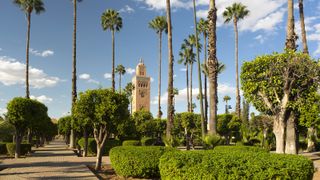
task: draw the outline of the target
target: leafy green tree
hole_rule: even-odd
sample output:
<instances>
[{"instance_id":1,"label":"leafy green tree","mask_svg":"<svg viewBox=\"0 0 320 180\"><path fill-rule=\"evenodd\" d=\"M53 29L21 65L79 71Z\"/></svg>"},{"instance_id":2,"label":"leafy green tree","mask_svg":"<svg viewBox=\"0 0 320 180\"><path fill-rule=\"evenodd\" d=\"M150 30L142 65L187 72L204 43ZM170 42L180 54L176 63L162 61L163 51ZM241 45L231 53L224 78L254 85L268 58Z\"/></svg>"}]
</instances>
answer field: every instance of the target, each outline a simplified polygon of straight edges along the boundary
<instances>
[{"instance_id":1,"label":"leafy green tree","mask_svg":"<svg viewBox=\"0 0 320 180\"><path fill-rule=\"evenodd\" d=\"M67 144L69 143L69 139L71 132L71 125L72 117L70 116L63 116L65 117L61 117L58 121L58 130L59 134L63 135L65 139Z\"/></svg>"},{"instance_id":2,"label":"leafy green tree","mask_svg":"<svg viewBox=\"0 0 320 180\"><path fill-rule=\"evenodd\" d=\"M95 90L88 90L82 94L88 98L86 103L87 108L91 108L89 114L83 114L83 118L90 120L93 125L93 133L97 146L97 159L95 167L96 170L101 170L101 163L102 159L103 147L104 147L108 137L112 134L117 134L118 126L128 119L129 115L128 106L129 102L127 98L124 94L117 93L112 89L99 89ZM95 114L91 114L92 111Z\"/></svg>"},{"instance_id":3,"label":"leafy green tree","mask_svg":"<svg viewBox=\"0 0 320 180\"><path fill-rule=\"evenodd\" d=\"M186 149L189 150L190 150L191 136L190 138L191 130L195 128L196 124L195 126L195 117L193 113L191 112L184 112L186 113L181 113L181 124L184 129L185 133L186 143Z\"/></svg>"},{"instance_id":4,"label":"leafy green tree","mask_svg":"<svg viewBox=\"0 0 320 180\"><path fill-rule=\"evenodd\" d=\"M117 11L116 11L112 9L108 9L102 14L101 19L101 24L104 31L109 30L111 31L112 35L112 89L115 90L115 32L119 32L122 28L123 24L122 23L122 19Z\"/></svg>"},{"instance_id":5,"label":"leafy green tree","mask_svg":"<svg viewBox=\"0 0 320 180\"><path fill-rule=\"evenodd\" d=\"M300 53L295 53L291 51L284 52L286 53L267 55L258 57L251 62L245 62L242 67L241 77L242 87L245 99L255 107L259 111L263 113L274 117L274 126L273 131L276 138L276 153L285 153L285 144L291 142L286 142L286 134L285 130L288 119L288 114L290 114L292 110L297 108L301 100L306 98L310 93L315 92L319 81L319 65L307 55Z\"/></svg>"},{"instance_id":6,"label":"leafy green tree","mask_svg":"<svg viewBox=\"0 0 320 180\"><path fill-rule=\"evenodd\" d=\"M16 142L15 158L19 158L20 156L20 145L24 134L29 124L31 123L33 114L31 111L33 103L33 102L34 101L27 98L24 98L18 97L13 99L7 104L7 108L8 112L7 111L6 118L8 119L9 123L13 125L15 128L15 144Z\"/></svg>"},{"instance_id":7,"label":"leafy green tree","mask_svg":"<svg viewBox=\"0 0 320 180\"><path fill-rule=\"evenodd\" d=\"M140 137L144 136L148 136L147 132L149 128L150 123L147 122L152 121L153 121L153 116L151 112L147 111L142 109L143 110L138 111L133 114L133 120L134 120L137 131L140 135Z\"/></svg>"},{"instance_id":8,"label":"leafy green tree","mask_svg":"<svg viewBox=\"0 0 320 180\"><path fill-rule=\"evenodd\" d=\"M218 115L217 130L219 134L225 138L226 142L226 144L229 144L232 136L238 136L239 131L241 126L241 120L236 116L232 114L221 114L223 115Z\"/></svg>"},{"instance_id":9,"label":"leafy green tree","mask_svg":"<svg viewBox=\"0 0 320 180\"><path fill-rule=\"evenodd\" d=\"M120 65L117 66L115 72L119 74L119 90L121 94L121 76L125 74L126 72L126 70L124 66L120 64Z\"/></svg>"},{"instance_id":10,"label":"leafy green tree","mask_svg":"<svg viewBox=\"0 0 320 180\"><path fill-rule=\"evenodd\" d=\"M11 142L15 133L15 127L11 124L10 124L8 120L4 120L1 116L0 125L0 141L5 142Z\"/></svg>"},{"instance_id":11,"label":"leafy green tree","mask_svg":"<svg viewBox=\"0 0 320 180\"><path fill-rule=\"evenodd\" d=\"M241 104L240 95L239 81L238 62L238 24L239 20L243 19L249 15L249 11L246 6L240 3L233 3L232 6L225 8L227 9L223 12L223 16L225 20L225 23L228 23L233 20L235 36L235 54L236 74L236 112L238 116L239 118L241 114L240 102Z\"/></svg>"},{"instance_id":12,"label":"leafy green tree","mask_svg":"<svg viewBox=\"0 0 320 180\"><path fill-rule=\"evenodd\" d=\"M27 24L27 34L26 53L26 97L29 98L30 98L29 84L29 53L30 47L29 49L30 41L30 34L31 20L31 16L32 12L36 12L34 13L39 14L45 11L44 5L42 1L43 0L15 0L12 2L18 6L19 6L22 11L26 14Z\"/></svg>"},{"instance_id":13,"label":"leafy green tree","mask_svg":"<svg viewBox=\"0 0 320 180\"><path fill-rule=\"evenodd\" d=\"M167 21L165 16L157 16L157 17L149 22L149 28L150 28L156 31L156 32L159 36L159 67L158 84L158 112L157 117L160 118L161 118L162 114L161 109L160 97L161 99L161 77L162 59L162 36L163 30L166 34L168 31L168 26Z\"/></svg>"}]
</instances>

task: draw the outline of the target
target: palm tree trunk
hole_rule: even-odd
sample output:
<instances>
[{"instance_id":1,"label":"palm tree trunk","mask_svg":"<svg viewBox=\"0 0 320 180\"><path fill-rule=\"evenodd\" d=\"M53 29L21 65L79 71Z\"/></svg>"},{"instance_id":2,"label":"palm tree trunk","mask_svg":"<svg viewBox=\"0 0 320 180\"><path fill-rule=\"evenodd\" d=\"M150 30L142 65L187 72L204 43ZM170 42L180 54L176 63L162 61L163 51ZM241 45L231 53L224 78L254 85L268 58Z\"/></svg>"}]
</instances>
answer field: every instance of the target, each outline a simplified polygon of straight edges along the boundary
<instances>
[{"instance_id":1,"label":"palm tree trunk","mask_svg":"<svg viewBox=\"0 0 320 180\"><path fill-rule=\"evenodd\" d=\"M192 100L193 96L193 92L192 90L193 86L192 85L193 81L192 83L193 75L193 64L194 63L190 64L190 112L193 112L193 104L192 106L193 102Z\"/></svg>"},{"instance_id":2,"label":"palm tree trunk","mask_svg":"<svg viewBox=\"0 0 320 180\"><path fill-rule=\"evenodd\" d=\"M199 47L199 43L198 39L199 37L198 33L197 24L196 7L195 0L193 0L193 2L194 26L196 41L196 47L197 57L198 71L199 91L200 103L201 121L202 137L206 136L205 135L205 124L204 115L203 102L202 87L201 70L200 58Z\"/></svg>"},{"instance_id":3,"label":"palm tree trunk","mask_svg":"<svg viewBox=\"0 0 320 180\"><path fill-rule=\"evenodd\" d=\"M239 118L241 115L240 101L241 102L240 96L239 79L239 75L238 58L238 30L237 19L238 18L234 17L234 24L235 40L235 58L236 74L236 113Z\"/></svg>"},{"instance_id":4,"label":"palm tree trunk","mask_svg":"<svg viewBox=\"0 0 320 180\"><path fill-rule=\"evenodd\" d=\"M209 52L208 62L209 82L210 104L210 116L209 127L209 131L210 135L217 134L217 122L216 124L217 118L217 80L218 66L218 62L216 56L216 30L217 14L217 10L215 6L215 0L210 0L210 7L208 15L209 25L208 31L209 35L209 49L208 54Z\"/></svg>"},{"instance_id":5,"label":"palm tree trunk","mask_svg":"<svg viewBox=\"0 0 320 180\"><path fill-rule=\"evenodd\" d=\"M76 101L77 96L77 92L76 79L77 81L76 72L76 38L77 20L77 0L75 0L73 1L74 5L74 23L73 40L73 55L72 68L73 66L72 73L72 108L71 112L73 113L73 108ZM74 131L75 130L71 129L70 142L70 148L74 148L75 146Z\"/></svg>"},{"instance_id":6,"label":"palm tree trunk","mask_svg":"<svg viewBox=\"0 0 320 180\"><path fill-rule=\"evenodd\" d=\"M187 111L190 112L190 102L189 87L189 66L187 63L186 68L186 78L187 92Z\"/></svg>"},{"instance_id":7,"label":"palm tree trunk","mask_svg":"<svg viewBox=\"0 0 320 180\"><path fill-rule=\"evenodd\" d=\"M288 0L288 10L287 29L286 44L285 42L286 49L296 50L296 46L295 42L296 40L296 36L294 30L294 11L293 0Z\"/></svg>"},{"instance_id":8,"label":"palm tree trunk","mask_svg":"<svg viewBox=\"0 0 320 180\"><path fill-rule=\"evenodd\" d=\"M204 117L205 121L205 125L207 125L208 121L208 107L207 86L207 76L204 72L204 108L205 106L204 110L205 118ZM207 36L205 31L204 34L204 63L207 68L207 44L206 40L207 42ZM207 128L204 129L207 130Z\"/></svg>"},{"instance_id":9,"label":"palm tree trunk","mask_svg":"<svg viewBox=\"0 0 320 180\"><path fill-rule=\"evenodd\" d=\"M119 75L119 91L121 95L121 72Z\"/></svg>"},{"instance_id":10,"label":"palm tree trunk","mask_svg":"<svg viewBox=\"0 0 320 180\"><path fill-rule=\"evenodd\" d=\"M30 34L31 18L31 12L29 13L27 13L27 34L26 51L26 98L30 99L29 83L29 51L30 47L29 49L30 41Z\"/></svg>"},{"instance_id":11,"label":"palm tree trunk","mask_svg":"<svg viewBox=\"0 0 320 180\"><path fill-rule=\"evenodd\" d=\"M172 37L172 33L171 14L171 5L170 0L166 0L167 19L168 27L168 61L169 59L168 66L168 86L167 113L167 119L166 136L169 140L171 138L173 123L174 114L173 99L174 96L173 91L173 62L174 56L173 58Z\"/></svg>"},{"instance_id":12,"label":"palm tree trunk","mask_svg":"<svg viewBox=\"0 0 320 180\"><path fill-rule=\"evenodd\" d=\"M115 43L114 30L112 30L112 90L115 91Z\"/></svg>"},{"instance_id":13,"label":"palm tree trunk","mask_svg":"<svg viewBox=\"0 0 320 180\"><path fill-rule=\"evenodd\" d=\"M160 100L161 96L161 72L162 56L162 33L160 30L159 35L159 68L158 83L158 113L157 118L159 118L160 119L162 114L161 111L161 98Z\"/></svg>"},{"instance_id":14,"label":"palm tree trunk","mask_svg":"<svg viewBox=\"0 0 320 180\"><path fill-rule=\"evenodd\" d=\"M304 14L304 9L303 0L299 0L299 9L300 19L301 31L301 35L303 46L303 53L308 54L309 54L307 42L306 31L305 27Z\"/></svg>"}]
</instances>

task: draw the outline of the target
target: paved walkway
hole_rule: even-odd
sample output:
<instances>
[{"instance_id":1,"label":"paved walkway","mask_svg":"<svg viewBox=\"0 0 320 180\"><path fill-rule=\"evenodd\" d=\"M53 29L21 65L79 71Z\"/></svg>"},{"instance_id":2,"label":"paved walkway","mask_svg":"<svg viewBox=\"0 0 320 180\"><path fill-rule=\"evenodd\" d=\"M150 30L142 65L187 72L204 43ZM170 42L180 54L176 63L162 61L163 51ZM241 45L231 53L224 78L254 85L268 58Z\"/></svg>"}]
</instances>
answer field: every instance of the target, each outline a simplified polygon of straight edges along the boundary
<instances>
[{"instance_id":1,"label":"paved walkway","mask_svg":"<svg viewBox=\"0 0 320 180\"><path fill-rule=\"evenodd\" d=\"M77 157L72 150L68 149L63 141L54 141L42 148L35 149L36 151L30 157L18 159L7 159L0 161L0 169L7 168L1 171L0 172L0 179L10 180L25 179L97 179L95 175L88 169L86 165L94 165L96 158L94 157ZM103 163L109 163L109 157L103 157Z\"/></svg>"}]
</instances>

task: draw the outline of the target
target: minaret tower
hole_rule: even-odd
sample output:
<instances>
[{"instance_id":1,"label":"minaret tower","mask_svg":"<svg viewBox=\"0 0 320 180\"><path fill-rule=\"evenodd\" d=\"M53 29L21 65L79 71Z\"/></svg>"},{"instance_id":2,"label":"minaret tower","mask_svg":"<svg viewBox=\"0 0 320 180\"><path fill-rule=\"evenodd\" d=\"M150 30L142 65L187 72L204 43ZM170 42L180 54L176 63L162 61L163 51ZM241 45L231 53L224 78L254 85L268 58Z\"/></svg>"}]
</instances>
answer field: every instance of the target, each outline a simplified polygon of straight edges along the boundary
<instances>
[{"instance_id":1,"label":"minaret tower","mask_svg":"<svg viewBox=\"0 0 320 180\"><path fill-rule=\"evenodd\" d=\"M134 112L138 111L142 109L149 111L150 111L150 77L146 76L146 67L142 59L140 59L140 61L138 65L136 67L136 75L133 77L132 82L132 83L134 86L135 87L132 94L133 95L132 106L132 111Z\"/></svg>"}]
</instances>

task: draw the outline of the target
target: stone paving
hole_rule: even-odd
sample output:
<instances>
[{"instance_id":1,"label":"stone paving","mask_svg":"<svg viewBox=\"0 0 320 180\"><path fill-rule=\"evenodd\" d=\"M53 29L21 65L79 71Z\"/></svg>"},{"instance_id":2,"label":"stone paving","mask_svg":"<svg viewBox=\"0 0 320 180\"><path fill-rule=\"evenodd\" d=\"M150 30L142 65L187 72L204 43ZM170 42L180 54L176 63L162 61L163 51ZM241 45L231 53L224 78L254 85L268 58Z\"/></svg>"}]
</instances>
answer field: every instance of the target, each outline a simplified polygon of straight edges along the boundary
<instances>
[{"instance_id":1,"label":"stone paving","mask_svg":"<svg viewBox=\"0 0 320 180\"><path fill-rule=\"evenodd\" d=\"M0 172L0 180L4 179L6 180L35 179L98 179L87 167L87 165L94 165L96 158L94 157L77 157L75 153L72 150L68 149L66 144L62 141L57 140L41 148L35 149L35 153L32 153L30 157L18 159L8 159L0 160L0 169L6 168ZM109 157L103 157L103 164L108 163L109 165Z\"/></svg>"}]
</instances>

